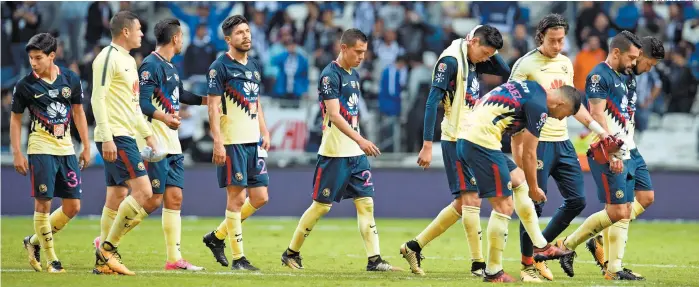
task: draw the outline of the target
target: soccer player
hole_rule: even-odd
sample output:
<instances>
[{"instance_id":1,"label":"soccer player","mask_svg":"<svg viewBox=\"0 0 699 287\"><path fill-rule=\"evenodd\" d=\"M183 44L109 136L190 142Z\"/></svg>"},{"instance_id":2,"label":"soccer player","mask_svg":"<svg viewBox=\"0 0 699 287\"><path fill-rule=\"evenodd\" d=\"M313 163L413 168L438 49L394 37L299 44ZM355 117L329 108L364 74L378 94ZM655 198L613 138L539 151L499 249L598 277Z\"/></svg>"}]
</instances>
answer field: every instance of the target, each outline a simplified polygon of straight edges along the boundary
<instances>
[{"instance_id":1,"label":"soccer player","mask_svg":"<svg viewBox=\"0 0 699 287\"><path fill-rule=\"evenodd\" d=\"M461 218L471 252L471 271L474 276L484 277L485 263L481 247L480 208L480 200L472 173L456 158L456 129L480 96L479 89L479 74L486 73L509 77L509 67L496 52L503 46L502 36L496 28L488 25L479 26L473 29L467 38L455 40L442 54L435 67L432 84L426 107L425 120L425 128L423 134L423 146L418 157L418 166L429 168L432 158L432 144L438 104L442 102L445 108L445 115L442 124L442 154L448 182L454 200L440 212L434 220L416 237L401 246L401 253L408 262L414 274L424 275L421 265L421 249L444 232Z\"/></svg>"},{"instance_id":2,"label":"soccer player","mask_svg":"<svg viewBox=\"0 0 699 287\"><path fill-rule=\"evenodd\" d=\"M261 105L258 100L262 66L257 60L248 57L248 52L251 48L251 35L247 20L243 16L235 15L227 18L222 24L223 33L230 50L219 57L211 64L209 73L208 104L210 126L214 141L213 161L217 166L218 186L227 190L227 203L225 219L226 227L232 250L233 261L230 266L234 270L259 270L248 261L243 253L242 220L242 209L246 200L245 188L252 194L258 193L266 195L269 178L264 159L259 157L257 145L261 137L265 140L264 148L268 148L269 134L265 123ZM215 251L222 251L223 240L209 234L204 237L204 243L210 246L209 242L215 241L217 250L211 249L221 265L225 265Z\"/></svg>"},{"instance_id":3,"label":"soccer player","mask_svg":"<svg viewBox=\"0 0 699 287\"><path fill-rule=\"evenodd\" d=\"M537 178L539 187L547 194L547 181L550 176L554 178L564 199L564 203L558 208L551 220L543 231L544 238L551 243L568 227L570 223L585 208L585 198L582 173L577 154L569 138L566 120L559 120L552 117L548 117L540 135L540 142L537 148ZM531 80L537 82L546 89L555 89L563 85L573 85L573 67L570 59L561 53L566 35L569 28L568 24L564 17L558 14L551 14L544 17L538 24L535 39L539 47L531 51L519 59L514 65L510 80ZM548 280L553 280L553 275L545 262L534 262L532 242L523 224L520 224L520 246L522 255L520 276L523 282L542 282L536 273ZM609 134L594 120L585 108L581 107L574 117L604 139ZM537 217L541 216L545 202L535 204Z\"/></svg>"},{"instance_id":4,"label":"soccer player","mask_svg":"<svg viewBox=\"0 0 699 287\"><path fill-rule=\"evenodd\" d=\"M489 282L515 282L515 279L502 270L502 255L507 239L508 223L514 208L534 242L536 255L545 257L545 260L555 259L570 253L548 244L540 231L532 199L539 202L547 200L545 194L538 186L536 167L536 150L541 129L550 115L560 120L577 112L581 103L581 97L575 88L565 85L556 89L546 90L535 81L510 81L494 89L480 99L466 120L465 126L458 131L457 156L464 163L471 168L476 179L479 196L488 199L493 207L488 226L488 258L484 281ZM507 133L512 134L512 150L516 165L501 150L502 135Z\"/></svg>"},{"instance_id":5,"label":"soccer player","mask_svg":"<svg viewBox=\"0 0 699 287\"><path fill-rule=\"evenodd\" d=\"M360 135L358 105L360 90L360 78L358 72L352 68L359 66L367 49L367 38L359 29L345 30L341 37L341 51L337 59L326 66L321 73L318 88L319 98L323 120L323 134L313 181L312 204L303 214L288 246L281 256L282 264L292 269L303 269L300 252L303 243L319 219L329 211L333 201L338 202L346 198L353 198L356 207L359 229L363 239L368 258L366 271L386 271L399 270L381 258L378 233L373 214L374 207L373 200L374 190L371 170L367 156L379 156L380 152L378 147Z\"/></svg>"},{"instance_id":6,"label":"soccer player","mask_svg":"<svg viewBox=\"0 0 699 287\"><path fill-rule=\"evenodd\" d=\"M633 69L633 74L627 75L628 101L630 112L629 133L626 144L630 150L630 157L631 161L635 166L634 188L635 198L631 205L630 216L630 220L634 220L648 208L654 202L654 192L649 172L645 162L638 150L635 144L634 139L636 100L636 76L647 72L661 60L665 57L665 53L662 41L650 36L641 39L642 49L636 64ZM607 273L610 239L609 233L611 229L620 228L628 229L629 221L621 220L602 231L603 236L599 236L589 239L586 244L587 249L591 252L597 263L601 268L605 277L610 278L615 274ZM630 273L637 277L644 278L640 275L626 268L622 268L625 272Z\"/></svg>"},{"instance_id":7,"label":"soccer player","mask_svg":"<svg viewBox=\"0 0 699 287\"><path fill-rule=\"evenodd\" d=\"M184 89L175 66L171 63L171 59L182 51L183 36L179 21L175 19L164 19L156 24L154 30L157 46L156 50L144 59L139 69L140 81L140 106L157 141L168 155L165 159L157 162L145 162L146 167L153 191L153 195L144 208L148 213L154 212L163 202L162 225L165 237L167 258L165 270L184 270L199 271L205 269L194 265L183 259L180 251L181 223L180 213L183 195L184 179L183 157L177 130L180 124L179 109L180 102L190 105L199 105L206 104L205 98L195 95ZM139 140L139 145L143 146L143 142Z\"/></svg>"},{"instance_id":8,"label":"soccer player","mask_svg":"<svg viewBox=\"0 0 699 287\"><path fill-rule=\"evenodd\" d=\"M41 33L30 38L25 48L33 72L18 81L14 88L11 108L10 133L15 170L23 176L30 174L31 186L31 196L35 198L33 225L35 234L25 237L23 241L31 267L38 272L42 270L39 250L44 249L47 260L47 272L52 273L61 273L65 271L54 250L53 234L63 229L71 219L77 215L80 209L81 185L81 169L90 163L90 149L87 124L82 104L83 95L79 77L72 71L54 64L57 46L57 40L48 33ZM23 112L28 108L30 112L31 123L28 141L28 161L23 155L20 147ZM70 125L71 119L75 121L83 146L79 159L75 155L75 151L72 143ZM51 203L54 196L62 199L62 205L49 215L51 208Z\"/></svg>"},{"instance_id":9,"label":"soccer player","mask_svg":"<svg viewBox=\"0 0 699 287\"><path fill-rule=\"evenodd\" d=\"M598 200L605 205L605 209L589 216L581 226L569 236L556 242L558 247L568 250L572 250L605 229L615 224L607 233L609 261L605 278L612 280L639 280L640 278L632 273L622 269L621 262L628 232L628 224L631 217L631 203L635 201L632 187L636 168L627 149L623 145L616 153L606 154L603 159L596 156L598 148L602 148L603 144L595 143L588 152L590 168L597 185ZM629 132L631 117L625 73L630 73L640 54L641 39L626 30L613 37L610 46L610 51L605 62L598 64L588 75L586 81L586 94L592 116L611 133L618 134L625 143L630 141ZM568 276L574 276L574 254L560 258L561 266Z\"/></svg>"},{"instance_id":10,"label":"soccer player","mask_svg":"<svg viewBox=\"0 0 699 287\"><path fill-rule=\"evenodd\" d=\"M135 59L128 54L130 50L140 47L142 34L139 20L133 12L121 11L114 15L110 21L110 28L113 41L97 55L93 62L93 92L91 101L96 123L94 138L100 153L105 161L105 173L107 193L101 221L100 245L96 252L96 262L93 273L100 274L116 272L127 275L136 275L122 263L117 247L122 237L140 223L148 214L144 207L153 194L147 172L137 145L136 137L144 138L148 146L157 151L155 138L139 107L139 87L138 72ZM130 188L131 194L127 196Z\"/></svg>"}]
</instances>

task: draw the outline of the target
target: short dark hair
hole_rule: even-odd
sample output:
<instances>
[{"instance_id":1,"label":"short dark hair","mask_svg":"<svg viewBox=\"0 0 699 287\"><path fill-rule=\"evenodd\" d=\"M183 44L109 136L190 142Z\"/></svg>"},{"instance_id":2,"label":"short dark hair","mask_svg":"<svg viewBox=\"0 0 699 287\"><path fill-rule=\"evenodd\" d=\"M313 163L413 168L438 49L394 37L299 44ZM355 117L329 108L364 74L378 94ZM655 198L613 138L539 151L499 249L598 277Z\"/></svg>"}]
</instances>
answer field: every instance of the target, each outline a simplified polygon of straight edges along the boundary
<instances>
[{"instance_id":1,"label":"short dark hair","mask_svg":"<svg viewBox=\"0 0 699 287\"><path fill-rule=\"evenodd\" d=\"M154 32L156 40L156 45L163 45L167 44L171 42L173 37L180 29L181 24L180 24L179 20L173 18L169 18L160 21L156 24L154 28Z\"/></svg>"},{"instance_id":2,"label":"short dark hair","mask_svg":"<svg viewBox=\"0 0 699 287\"><path fill-rule=\"evenodd\" d=\"M580 92L575 88L569 85L565 85L558 88L563 96L565 100L573 105L573 112L574 114L578 112L580 108L582 101L582 96Z\"/></svg>"},{"instance_id":3,"label":"short dark hair","mask_svg":"<svg viewBox=\"0 0 699 287\"><path fill-rule=\"evenodd\" d=\"M488 25L483 25L477 28L474 33L474 37L478 37L480 40L479 44L495 48L497 51L503 47L503 39L501 34L498 29L492 26Z\"/></svg>"},{"instance_id":4,"label":"short dark hair","mask_svg":"<svg viewBox=\"0 0 699 287\"><path fill-rule=\"evenodd\" d=\"M569 25L566 19L562 15L554 13L555 14L550 14L546 16L538 23L536 31L535 38L536 45L542 45L544 37L548 29L555 28L560 28L560 27L564 28L564 33L567 35L569 29Z\"/></svg>"},{"instance_id":5,"label":"short dark hair","mask_svg":"<svg viewBox=\"0 0 699 287\"><path fill-rule=\"evenodd\" d=\"M236 26L244 23L248 25L248 21L244 16L240 15L233 15L235 16L230 16L224 20L221 26L224 36L230 36Z\"/></svg>"},{"instance_id":6,"label":"short dark hair","mask_svg":"<svg viewBox=\"0 0 699 287\"><path fill-rule=\"evenodd\" d=\"M647 36L641 39L642 46L642 50L645 57L652 58L660 60L664 59L665 55L665 52L663 44L660 40L651 36Z\"/></svg>"},{"instance_id":7,"label":"short dark hair","mask_svg":"<svg viewBox=\"0 0 699 287\"><path fill-rule=\"evenodd\" d=\"M629 51L631 45L632 45L638 48L642 48L642 44L640 38L634 34L626 30L625 30L613 37L609 47L610 51L614 49L619 49L621 53Z\"/></svg>"},{"instance_id":8,"label":"short dark hair","mask_svg":"<svg viewBox=\"0 0 699 287\"><path fill-rule=\"evenodd\" d=\"M358 40L364 42L364 43L368 42L368 39L366 35L360 30L355 28L345 30L342 34L341 39L341 44L344 44L350 47L354 46Z\"/></svg>"},{"instance_id":9,"label":"short dark hair","mask_svg":"<svg viewBox=\"0 0 699 287\"><path fill-rule=\"evenodd\" d=\"M138 20L138 16L133 12L124 10L117 13L111 18L110 23L110 30L112 37L118 36L124 28L131 28L134 20Z\"/></svg>"},{"instance_id":10,"label":"short dark hair","mask_svg":"<svg viewBox=\"0 0 699 287\"><path fill-rule=\"evenodd\" d=\"M47 33L41 33L31 37L25 47L25 51L28 52L32 50L38 50L42 52L47 55L53 52L56 52L58 44L57 39L52 36L51 34Z\"/></svg>"}]
</instances>

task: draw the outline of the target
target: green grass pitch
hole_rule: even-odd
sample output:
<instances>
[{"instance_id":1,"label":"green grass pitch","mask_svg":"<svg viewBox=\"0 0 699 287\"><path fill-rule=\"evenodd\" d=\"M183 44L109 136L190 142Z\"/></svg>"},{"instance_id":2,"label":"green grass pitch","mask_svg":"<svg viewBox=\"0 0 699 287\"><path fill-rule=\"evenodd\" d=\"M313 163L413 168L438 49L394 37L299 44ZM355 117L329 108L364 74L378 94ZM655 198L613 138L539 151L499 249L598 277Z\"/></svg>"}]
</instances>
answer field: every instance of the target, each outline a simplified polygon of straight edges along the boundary
<instances>
[{"instance_id":1,"label":"green grass pitch","mask_svg":"<svg viewBox=\"0 0 699 287\"><path fill-rule=\"evenodd\" d=\"M298 219L254 217L244 223L245 255L262 271L253 273L230 270L217 264L208 250L201 242L202 236L217 226L221 218L183 219L182 250L183 256L194 264L206 267L206 272L164 272L165 249L159 215L145 221L123 239L120 248L124 262L130 269L137 272L137 276L98 276L90 274L94 261L92 241L99 233L99 219L76 219L54 238L57 253L68 273L62 274L36 273L29 267L21 240L33 231L30 217L2 217L1 286L148 286L339 286L458 286L487 284L470 276L469 252L462 226L458 223L425 248L423 266L428 275L424 277L413 276L410 272L372 273L364 271L366 262L364 247L354 219L322 219L303 245L302 254L306 270L292 271L280 265L280 256L287 246ZM579 246L574 279L565 276L557 261L549 262L556 281L543 284L547 286L699 286L699 280L696 276L699 272L699 223L665 223L636 221L631 224L629 240L625 255L625 265L648 278L645 282L613 282L604 280L584 246ZM399 255L399 245L412 238L428 224L430 220L377 219L383 257L394 265L409 270L407 264ZM519 278L519 242L517 228L518 220L513 220L510 225L504 265L507 272ZM573 224L564 234L568 234L578 226ZM486 218L481 221L485 232Z\"/></svg>"}]
</instances>

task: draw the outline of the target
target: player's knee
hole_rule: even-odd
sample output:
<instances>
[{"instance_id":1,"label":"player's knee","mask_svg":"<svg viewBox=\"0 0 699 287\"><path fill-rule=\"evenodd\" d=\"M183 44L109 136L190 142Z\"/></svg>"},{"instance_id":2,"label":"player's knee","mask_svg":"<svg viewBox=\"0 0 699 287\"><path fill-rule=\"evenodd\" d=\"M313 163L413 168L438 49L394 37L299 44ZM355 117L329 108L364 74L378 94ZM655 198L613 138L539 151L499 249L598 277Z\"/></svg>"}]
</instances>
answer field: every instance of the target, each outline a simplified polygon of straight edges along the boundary
<instances>
[{"instance_id":1,"label":"player's knee","mask_svg":"<svg viewBox=\"0 0 699 287\"><path fill-rule=\"evenodd\" d=\"M462 204L462 200L460 199L454 199L451 204L452 208L454 208L459 215L462 215L462 206L465 204Z\"/></svg>"},{"instance_id":2,"label":"player's knee","mask_svg":"<svg viewBox=\"0 0 699 287\"><path fill-rule=\"evenodd\" d=\"M461 205L466 206L479 207L480 209L482 199L479 197L477 192L472 192L468 191L470 192L463 192L461 195Z\"/></svg>"},{"instance_id":3,"label":"player's knee","mask_svg":"<svg viewBox=\"0 0 699 287\"><path fill-rule=\"evenodd\" d=\"M64 203L62 206L63 213L68 217L70 218L74 218L79 213L81 208L80 201L76 200L74 203L72 202L69 204Z\"/></svg>"},{"instance_id":4,"label":"player's knee","mask_svg":"<svg viewBox=\"0 0 699 287\"><path fill-rule=\"evenodd\" d=\"M35 212L44 213L50 213L51 209L51 199L42 199L36 198L35 201Z\"/></svg>"},{"instance_id":5,"label":"player's knee","mask_svg":"<svg viewBox=\"0 0 699 287\"><path fill-rule=\"evenodd\" d=\"M579 214L586 206L586 202L584 198L573 198L571 199L566 199L564 202L564 207L563 209Z\"/></svg>"},{"instance_id":6,"label":"player's knee","mask_svg":"<svg viewBox=\"0 0 699 287\"><path fill-rule=\"evenodd\" d=\"M636 198L637 200L645 210L647 208L654 203L654 191L641 191L643 192L639 192L635 193L637 194Z\"/></svg>"},{"instance_id":7,"label":"player's knee","mask_svg":"<svg viewBox=\"0 0 699 287\"><path fill-rule=\"evenodd\" d=\"M512 182L512 186L517 187L524 183L526 183L526 179L523 170L519 168L516 168L516 169L510 172L511 182Z\"/></svg>"},{"instance_id":8,"label":"player's knee","mask_svg":"<svg viewBox=\"0 0 699 287\"><path fill-rule=\"evenodd\" d=\"M514 211L514 203L511 196L507 196L509 197L497 197L489 198L489 199L494 210L499 213L509 216L511 216Z\"/></svg>"},{"instance_id":9,"label":"player's knee","mask_svg":"<svg viewBox=\"0 0 699 287\"><path fill-rule=\"evenodd\" d=\"M264 193L266 194L260 194L259 196L251 197L249 198L251 206L252 205L257 209L261 208L262 207L268 203L269 199L269 198L268 194Z\"/></svg>"},{"instance_id":10,"label":"player's knee","mask_svg":"<svg viewBox=\"0 0 699 287\"><path fill-rule=\"evenodd\" d=\"M313 202L310 208L311 209L318 213L318 214L322 216L326 214L330 211L332 205L331 204L327 204L316 201L313 201Z\"/></svg>"},{"instance_id":11,"label":"player's knee","mask_svg":"<svg viewBox=\"0 0 699 287\"><path fill-rule=\"evenodd\" d=\"M374 207L373 198L369 197L359 197L361 198L357 198L354 200L356 208L358 213L369 213L373 214L374 210Z\"/></svg>"},{"instance_id":12,"label":"player's knee","mask_svg":"<svg viewBox=\"0 0 699 287\"><path fill-rule=\"evenodd\" d=\"M606 209L609 217L612 222L616 222L623 219L630 219L630 211L627 205L628 204L609 204Z\"/></svg>"}]
</instances>

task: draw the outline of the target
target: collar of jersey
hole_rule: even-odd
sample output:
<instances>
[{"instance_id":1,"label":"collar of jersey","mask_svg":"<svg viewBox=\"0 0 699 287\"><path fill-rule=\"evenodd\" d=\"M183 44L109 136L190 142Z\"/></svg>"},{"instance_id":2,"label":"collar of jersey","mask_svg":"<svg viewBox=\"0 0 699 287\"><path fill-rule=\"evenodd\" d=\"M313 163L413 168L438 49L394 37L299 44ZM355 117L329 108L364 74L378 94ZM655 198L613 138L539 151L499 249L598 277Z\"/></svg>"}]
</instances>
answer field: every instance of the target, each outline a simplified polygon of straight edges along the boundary
<instances>
[{"instance_id":1,"label":"collar of jersey","mask_svg":"<svg viewBox=\"0 0 699 287\"><path fill-rule=\"evenodd\" d=\"M111 42L110 45L118 51L126 55L129 55L129 51L113 42Z\"/></svg>"}]
</instances>

